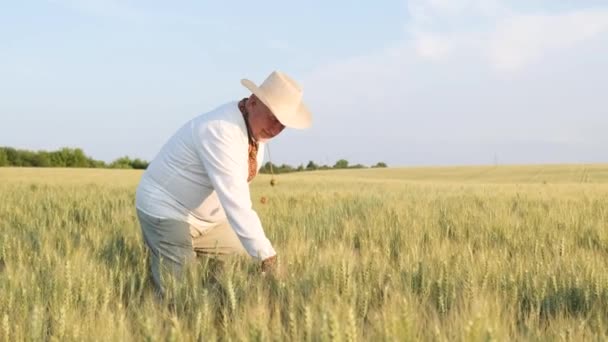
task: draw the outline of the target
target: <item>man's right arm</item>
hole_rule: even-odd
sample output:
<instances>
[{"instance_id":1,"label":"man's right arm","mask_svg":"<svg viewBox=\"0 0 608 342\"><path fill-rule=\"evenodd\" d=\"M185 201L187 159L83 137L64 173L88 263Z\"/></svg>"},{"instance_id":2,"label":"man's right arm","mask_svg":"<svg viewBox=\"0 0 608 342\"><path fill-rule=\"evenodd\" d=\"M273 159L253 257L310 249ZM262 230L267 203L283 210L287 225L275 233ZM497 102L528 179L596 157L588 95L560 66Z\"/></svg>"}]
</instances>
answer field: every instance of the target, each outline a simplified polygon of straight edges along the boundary
<instances>
[{"instance_id":1,"label":"man's right arm","mask_svg":"<svg viewBox=\"0 0 608 342\"><path fill-rule=\"evenodd\" d=\"M228 122L218 120L199 127L197 132L193 132L200 143L202 147L197 151L227 216L229 222L248 254L261 260L265 260L277 255L266 236L257 213L253 210L248 183L247 184L248 168L247 141L243 142L242 132L240 132L240 128Z\"/></svg>"}]
</instances>

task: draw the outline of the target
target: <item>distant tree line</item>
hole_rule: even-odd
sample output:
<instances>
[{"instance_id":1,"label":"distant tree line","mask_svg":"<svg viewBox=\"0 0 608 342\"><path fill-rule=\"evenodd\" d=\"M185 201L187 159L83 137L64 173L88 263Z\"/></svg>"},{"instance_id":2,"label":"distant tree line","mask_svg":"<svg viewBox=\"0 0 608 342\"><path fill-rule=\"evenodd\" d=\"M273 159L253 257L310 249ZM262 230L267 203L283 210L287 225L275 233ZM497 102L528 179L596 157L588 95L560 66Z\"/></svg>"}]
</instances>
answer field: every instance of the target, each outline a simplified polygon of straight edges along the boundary
<instances>
[{"instance_id":1,"label":"distant tree line","mask_svg":"<svg viewBox=\"0 0 608 342\"><path fill-rule=\"evenodd\" d=\"M283 173L306 171L324 170L339 169L359 169L368 168L368 166L361 164L350 165L348 161L344 159L339 159L333 166L325 165L318 165L313 161L309 161L307 165L305 166L302 164L296 167L286 164L276 165L270 162L265 163L263 167L261 168L260 173L271 173L271 171L276 174ZM383 162L379 162L376 164L369 167L373 168L386 168L387 164Z\"/></svg>"},{"instance_id":2,"label":"distant tree line","mask_svg":"<svg viewBox=\"0 0 608 342\"><path fill-rule=\"evenodd\" d=\"M33 151L11 148L13 147L0 147L0 166L29 167L63 167L86 168L110 168L133 169L146 169L149 163L138 158L132 159L126 156L117 159L109 163L93 159L85 154L81 148L62 148L56 151Z\"/></svg>"},{"instance_id":3,"label":"distant tree line","mask_svg":"<svg viewBox=\"0 0 608 342\"><path fill-rule=\"evenodd\" d=\"M149 162L138 158L132 159L126 156L117 159L109 163L93 159L85 154L81 148L62 148L56 151L33 151L11 148L13 147L0 147L0 167L4 166L23 167L58 167L93 168L147 169ZM350 165L348 161L344 159L340 159L333 166L325 165L318 165L313 161L309 161L307 165L302 164L296 167L286 164L276 165L268 162L261 168L260 173L281 173L322 170L339 169L358 169L367 168L367 166L360 164ZM370 168L384 168L388 165L383 162L378 162Z\"/></svg>"}]
</instances>

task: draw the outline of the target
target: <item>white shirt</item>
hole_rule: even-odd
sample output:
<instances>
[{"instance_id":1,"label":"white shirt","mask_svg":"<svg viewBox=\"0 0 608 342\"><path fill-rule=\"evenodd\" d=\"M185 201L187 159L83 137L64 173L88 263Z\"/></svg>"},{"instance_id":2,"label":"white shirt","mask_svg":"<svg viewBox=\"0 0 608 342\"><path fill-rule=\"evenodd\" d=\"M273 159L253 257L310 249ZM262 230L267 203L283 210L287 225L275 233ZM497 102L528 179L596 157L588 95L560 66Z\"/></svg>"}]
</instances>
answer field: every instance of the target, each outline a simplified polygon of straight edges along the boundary
<instances>
[{"instance_id":1,"label":"white shirt","mask_svg":"<svg viewBox=\"0 0 608 342\"><path fill-rule=\"evenodd\" d=\"M142 177L136 192L136 208L153 217L174 219L189 223L200 231L205 231L218 223L227 219L247 252L252 256L262 260L277 254L265 235L260 219L253 209L247 180L248 176L248 136L245 122L236 102L230 102L191 120L181 127L162 148L157 156L153 159ZM257 159L259 167L263 164L263 144L260 144Z\"/></svg>"}]
</instances>

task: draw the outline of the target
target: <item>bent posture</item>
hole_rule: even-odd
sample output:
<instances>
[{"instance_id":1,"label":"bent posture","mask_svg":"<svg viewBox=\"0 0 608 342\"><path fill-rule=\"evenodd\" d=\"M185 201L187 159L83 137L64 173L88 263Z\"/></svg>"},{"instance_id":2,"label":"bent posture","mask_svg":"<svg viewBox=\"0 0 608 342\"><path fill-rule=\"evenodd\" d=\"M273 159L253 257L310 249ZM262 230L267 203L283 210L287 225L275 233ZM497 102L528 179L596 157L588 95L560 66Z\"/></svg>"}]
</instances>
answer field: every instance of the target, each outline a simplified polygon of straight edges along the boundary
<instances>
[{"instance_id":1,"label":"bent posture","mask_svg":"<svg viewBox=\"0 0 608 342\"><path fill-rule=\"evenodd\" d=\"M249 186L263 160L264 143L281 133L285 127L302 129L311 126L311 114L302 101L302 91L298 84L284 73L275 71L259 86L244 78L241 83L253 93L250 97L222 105L187 122L171 137L152 161L142 177L136 193L136 208L145 243L150 250L152 276L157 287L163 293L163 274L179 275L185 263L200 255L222 258L233 254L247 254L261 261L263 269L271 269L276 261L276 251L266 236L258 215L252 208Z\"/></svg>"}]
</instances>

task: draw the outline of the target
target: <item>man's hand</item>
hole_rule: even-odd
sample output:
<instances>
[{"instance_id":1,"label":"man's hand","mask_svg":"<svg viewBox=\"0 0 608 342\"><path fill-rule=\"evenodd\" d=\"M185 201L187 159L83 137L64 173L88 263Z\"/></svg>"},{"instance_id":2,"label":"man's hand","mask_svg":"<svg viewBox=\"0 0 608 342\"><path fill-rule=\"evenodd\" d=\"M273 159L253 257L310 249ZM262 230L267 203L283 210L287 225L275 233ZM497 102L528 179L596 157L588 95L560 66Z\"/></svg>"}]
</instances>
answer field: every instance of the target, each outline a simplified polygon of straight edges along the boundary
<instances>
[{"instance_id":1,"label":"man's hand","mask_svg":"<svg viewBox=\"0 0 608 342\"><path fill-rule=\"evenodd\" d=\"M263 274L269 273L272 274L276 272L277 266L277 254L273 256L263 260L261 266L261 270Z\"/></svg>"}]
</instances>

